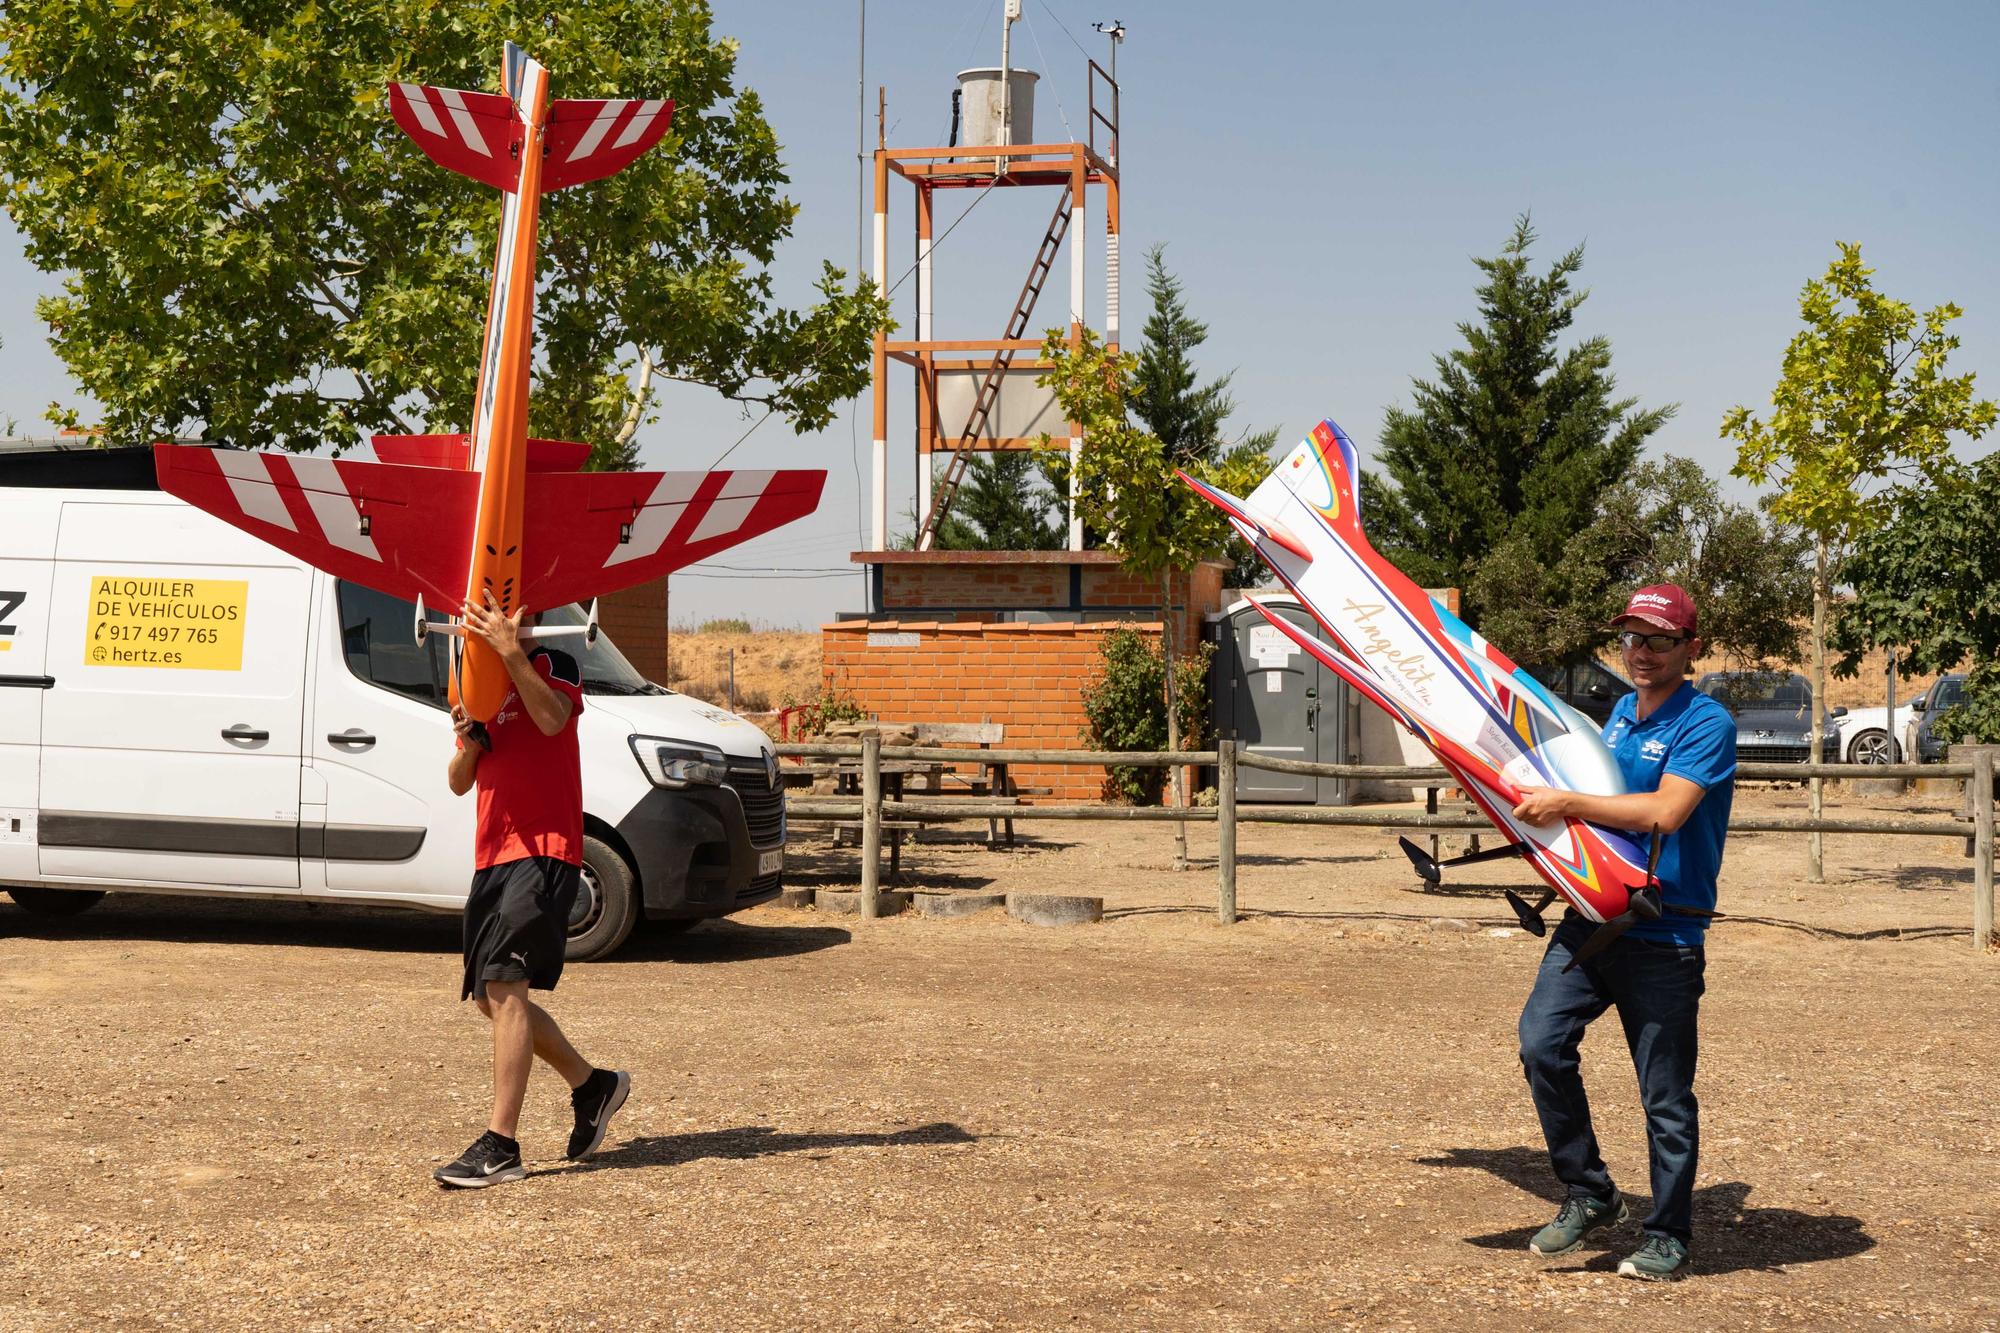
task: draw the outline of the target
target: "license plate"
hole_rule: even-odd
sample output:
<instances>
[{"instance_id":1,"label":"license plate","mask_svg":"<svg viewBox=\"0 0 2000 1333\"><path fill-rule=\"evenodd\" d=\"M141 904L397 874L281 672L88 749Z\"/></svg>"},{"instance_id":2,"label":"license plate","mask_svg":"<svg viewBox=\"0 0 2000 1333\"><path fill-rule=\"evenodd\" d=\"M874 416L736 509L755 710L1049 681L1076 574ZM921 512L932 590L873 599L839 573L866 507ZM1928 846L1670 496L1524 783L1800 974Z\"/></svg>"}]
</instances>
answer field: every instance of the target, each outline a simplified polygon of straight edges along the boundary
<instances>
[{"instance_id":1,"label":"license plate","mask_svg":"<svg viewBox=\"0 0 2000 1333\"><path fill-rule=\"evenodd\" d=\"M759 877L780 872L784 862L783 848L758 853L757 873Z\"/></svg>"}]
</instances>

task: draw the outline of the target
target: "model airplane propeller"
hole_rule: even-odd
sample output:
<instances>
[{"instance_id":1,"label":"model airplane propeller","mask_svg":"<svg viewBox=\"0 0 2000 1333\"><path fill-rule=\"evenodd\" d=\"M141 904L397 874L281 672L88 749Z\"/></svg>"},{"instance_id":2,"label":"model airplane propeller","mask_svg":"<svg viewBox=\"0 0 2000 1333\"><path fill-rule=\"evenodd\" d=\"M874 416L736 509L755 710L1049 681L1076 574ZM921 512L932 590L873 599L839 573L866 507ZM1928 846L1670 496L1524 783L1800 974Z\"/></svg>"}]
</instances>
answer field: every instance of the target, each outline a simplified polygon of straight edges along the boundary
<instances>
[{"instance_id":1,"label":"model airplane propeller","mask_svg":"<svg viewBox=\"0 0 2000 1333\"><path fill-rule=\"evenodd\" d=\"M399 83L389 89L393 118L434 162L503 191L501 222L471 432L457 435L375 436L376 463L190 446L155 445L161 488L331 574L416 602L416 637L435 631L456 635L452 696L475 721L490 721L512 687L498 656L454 622L429 620L426 605L450 610L488 598L505 614L592 602L585 627L523 630L523 641L596 633L595 597L659 577L804 516L816 509L826 474L818 470L583 474L588 445L527 437L540 195L614 174L648 151L668 129L674 103L655 99L549 100L549 72L510 42L504 51L499 94Z\"/></svg>"},{"instance_id":2,"label":"model airplane propeller","mask_svg":"<svg viewBox=\"0 0 2000 1333\"><path fill-rule=\"evenodd\" d=\"M1560 700L1425 593L1369 545L1359 515L1356 450L1339 426L1324 420L1243 500L1182 473L1182 479L1217 506L1315 620L1328 640L1325 644L1256 603L1268 621L1295 644L1393 716L1427 746L1507 841L1506 845L1440 863L1404 839L1403 847L1424 879L1435 881L1450 866L1521 856L1549 886L1539 904L1506 893L1524 927L1539 935L1546 929L1539 915L1558 896L1599 927L1576 960L1593 957L1639 919L1657 919L1662 910L1654 868L1660 847L1656 830L1650 857L1631 834L1570 817L1543 827L1513 817L1524 784L1614 796L1626 790L1621 773L1592 722Z\"/></svg>"}]
</instances>

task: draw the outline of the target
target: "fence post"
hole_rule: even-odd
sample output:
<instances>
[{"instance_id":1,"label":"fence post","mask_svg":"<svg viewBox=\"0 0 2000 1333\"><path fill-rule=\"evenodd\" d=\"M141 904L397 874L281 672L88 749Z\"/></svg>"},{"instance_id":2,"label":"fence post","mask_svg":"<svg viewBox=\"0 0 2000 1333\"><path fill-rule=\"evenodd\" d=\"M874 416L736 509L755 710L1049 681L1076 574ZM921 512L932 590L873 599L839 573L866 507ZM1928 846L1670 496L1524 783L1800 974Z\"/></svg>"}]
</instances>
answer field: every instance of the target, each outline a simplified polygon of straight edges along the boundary
<instances>
[{"instance_id":1,"label":"fence post","mask_svg":"<svg viewBox=\"0 0 2000 1333\"><path fill-rule=\"evenodd\" d=\"M881 737L879 732L870 730L861 737L863 767L862 798L861 915L865 920L879 917L879 859L881 839Z\"/></svg>"},{"instance_id":2,"label":"fence post","mask_svg":"<svg viewBox=\"0 0 2000 1333\"><path fill-rule=\"evenodd\" d=\"M1982 746L1973 755L1973 774L1970 784L1975 832L1974 855L1975 859L1973 904L1974 948L1982 953L1989 947L1993 934L1995 911L1994 880L1994 749Z\"/></svg>"},{"instance_id":3,"label":"fence post","mask_svg":"<svg viewBox=\"0 0 2000 1333\"><path fill-rule=\"evenodd\" d=\"M1234 924L1237 919L1236 852L1236 792L1237 782L1236 741L1224 738L1218 740L1217 791L1218 799L1219 922L1224 925Z\"/></svg>"}]
</instances>

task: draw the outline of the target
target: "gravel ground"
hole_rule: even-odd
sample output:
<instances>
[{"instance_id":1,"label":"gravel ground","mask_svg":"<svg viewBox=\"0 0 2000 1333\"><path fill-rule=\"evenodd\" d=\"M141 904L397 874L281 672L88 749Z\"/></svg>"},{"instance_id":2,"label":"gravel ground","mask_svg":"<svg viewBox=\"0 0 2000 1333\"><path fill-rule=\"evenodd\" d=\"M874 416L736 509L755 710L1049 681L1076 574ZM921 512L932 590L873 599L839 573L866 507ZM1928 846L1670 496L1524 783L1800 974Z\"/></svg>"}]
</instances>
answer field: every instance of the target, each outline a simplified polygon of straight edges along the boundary
<instances>
[{"instance_id":1,"label":"gravel ground","mask_svg":"<svg viewBox=\"0 0 2000 1333\"><path fill-rule=\"evenodd\" d=\"M1093 892L1107 898L1101 926L1039 930L999 915L874 921L765 907L682 936L642 935L615 961L572 968L550 1005L586 1054L634 1071L634 1094L595 1161L564 1163L565 1090L538 1068L522 1125L530 1179L485 1192L446 1193L428 1177L482 1128L489 1085L485 1025L457 995L456 919L382 910L115 895L81 918L55 922L0 905L0 997L12 1019L0 1058L0 1328L1117 1328L1574 1328L1609 1318L1619 1328L2000 1327L2000 1224L1991 1014L2000 1003L2000 957L1969 947L1971 870L1957 841L1829 836L1827 884L1806 887L1801 837L1732 838L1704 1008L1702 1163L1693 1276L1657 1287L1614 1277L1632 1225L1575 1256L1542 1262L1524 1249L1557 1197L1513 1050L1514 1024L1539 952L1492 890L1532 882L1520 866L1476 866L1440 894L1419 893L1390 833L1262 826L1243 831L1242 924L1214 924L1213 829L1193 829L1194 870L1175 875L1165 826L1042 824L1011 854L940 839L906 849L904 887ZM1628 1191L1646 1191L1643 1122L1615 1021L1590 1035L1584 1052L1607 1161ZM795 843L794 882L851 886L854 852ZM1743 795L1753 808L1799 809L1794 788Z\"/></svg>"}]
</instances>

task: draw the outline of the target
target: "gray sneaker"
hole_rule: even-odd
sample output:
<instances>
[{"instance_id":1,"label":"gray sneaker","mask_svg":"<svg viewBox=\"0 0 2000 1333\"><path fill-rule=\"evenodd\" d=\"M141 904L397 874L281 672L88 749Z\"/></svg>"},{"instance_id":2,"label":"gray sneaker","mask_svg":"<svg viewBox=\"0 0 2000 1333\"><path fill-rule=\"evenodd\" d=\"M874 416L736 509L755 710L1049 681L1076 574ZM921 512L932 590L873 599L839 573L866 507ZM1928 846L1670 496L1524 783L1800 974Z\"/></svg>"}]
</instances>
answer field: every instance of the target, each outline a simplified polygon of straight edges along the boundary
<instances>
[{"instance_id":1,"label":"gray sneaker","mask_svg":"<svg viewBox=\"0 0 2000 1333\"><path fill-rule=\"evenodd\" d=\"M1687 1265L1689 1253L1687 1245L1675 1237L1647 1232L1639 1248L1618 1264L1617 1275L1645 1280L1662 1280L1679 1276Z\"/></svg>"},{"instance_id":2,"label":"gray sneaker","mask_svg":"<svg viewBox=\"0 0 2000 1333\"><path fill-rule=\"evenodd\" d=\"M1586 1236L1599 1227L1624 1222L1630 1214L1623 1194L1617 1194L1608 1202L1573 1196L1565 1200L1554 1220L1538 1232L1529 1243L1530 1251L1544 1258L1568 1254L1580 1248Z\"/></svg>"}]
</instances>

